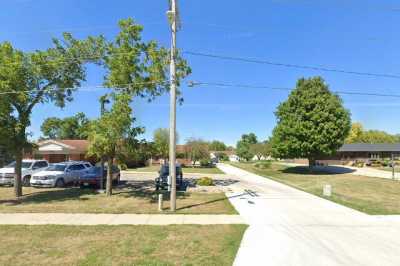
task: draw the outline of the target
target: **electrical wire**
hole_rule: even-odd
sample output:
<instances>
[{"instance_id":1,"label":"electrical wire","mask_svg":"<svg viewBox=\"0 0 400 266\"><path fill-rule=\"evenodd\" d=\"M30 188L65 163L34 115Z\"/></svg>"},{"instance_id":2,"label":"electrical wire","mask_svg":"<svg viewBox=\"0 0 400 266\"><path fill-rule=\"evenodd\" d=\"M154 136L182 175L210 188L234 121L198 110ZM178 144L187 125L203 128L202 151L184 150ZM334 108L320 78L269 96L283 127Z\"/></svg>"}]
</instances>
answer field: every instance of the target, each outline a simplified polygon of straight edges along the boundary
<instances>
[{"instance_id":1,"label":"electrical wire","mask_svg":"<svg viewBox=\"0 0 400 266\"><path fill-rule=\"evenodd\" d=\"M163 81L156 81L152 82L148 81L150 82L137 82L125 84L122 84L114 86L95 85L89 86L85 86L69 88L59 88L39 89L28 90L14 91L5 91L1 92L0 90L0 95L12 94L31 93L39 92L44 91L48 92L52 91L56 91L61 89L66 90L88 91L90 91L108 89L130 87L136 85L142 85L159 84L163 85ZM166 85L168 81L164 81Z\"/></svg>"},{"instance_id":2,"label":"electrical wire","mask_svg":"<svg viewBox=\"0 0 400 266\"><path fill-rule=\"evenodd\" d=\"M263 85L255 85L234 83L218 82L204 82L192 81L188 81L184 83L189 87L201 86L216 87L223 87L255 89L265 89L285 91L292 91L292 88L282 87L275 87ZM352 91L332 91L333 93L341 95L355 95L362 96L385 97L400 98L400 94L391 94L375 93L371 93ZM112 86L108 87L103 85L95 85L91 86L87 86L70 88L62 88L66 90L87 91L89 92L99 90L109 89L110 90L114 88ZM8 91L0 92L0 95L11 94L29 93L38 92L42 90L26 90L24 91ZM119 85L119 88L142 84L161 84L164 82L139 82ZM52 88L45 91L54 91L59 90L59 88ZM165 80L165 85L167 85L169 81Z\"/></svg>"},{"instance_id":3,"label":"electrical wire","mask_svg":"<svg viewBox=\"0 0 400 266\"><path fill-rule=\"evenodd\" d=\"M199 52L187 51L183 51L183 53L188 55L204 57L224 60L235 61L250 63L264 64L289 68L305 69L312 70L327 72L332 72L357 75L363 76L378 77L400 79L400 75L389 74L375 73L370 72L352 71L327 67L321 67L302 65L282 63L265 60L261 60L249 58L233 56L228 56L213 54Z\"/></svg>"},{"instance_id":4,"label":"electrical wire","mask_svg":"<svg viewBox=\"0 0 400 266\"><path fill-rule=\"evenodd\" d=\"M193 81L188 84L192 87L197 86L206 86L227 87L243 88L260 89L269 89L273 90L292 91L292 89L283 87L262 86L243 84L226 83L216 82L195 82ZM366 96L383 97L387 97L400 98L400 94L390 94L372 93L368 93L352 91L332 91L333 93L343 95L353 95Z\"/></svg>"}]
</instances>

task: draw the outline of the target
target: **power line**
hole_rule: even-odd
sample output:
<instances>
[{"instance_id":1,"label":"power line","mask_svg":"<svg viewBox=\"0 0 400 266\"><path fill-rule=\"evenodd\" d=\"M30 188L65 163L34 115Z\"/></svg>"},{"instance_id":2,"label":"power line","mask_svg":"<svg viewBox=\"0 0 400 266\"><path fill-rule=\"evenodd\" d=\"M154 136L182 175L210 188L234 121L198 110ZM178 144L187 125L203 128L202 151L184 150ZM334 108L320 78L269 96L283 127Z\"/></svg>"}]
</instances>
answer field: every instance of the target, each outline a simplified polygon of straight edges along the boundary
<instances>
[{"instance_id":1,"label":"power line","mask_svg":"<svg viewBox=\"0 0 400 266\"><path fill-rule=\"evenodd\" d=\"M84 86L68 88L59 88L39 89L30 90L12 91L5 91L1 92L0 90L0 95L13 94L27 93L31 93L45 91L47 92L61 90L59 89L68 90L87 91L91 91L107 89L112 89L114 88L121 89L125 87L129 87L137 85L146 85L157 84L161 84L165 82L166 85L168 81L159 81L160 82L154 81L150 81L148 82L137 82L125 84L122 84L114 86L95 85L89 86Z\"/></svg>"},{"instance_id":2,"label":"power line","mask_svg":"<svg viewBox=\"0 0 400 266\"><path fill-rule=\"evenodd\" d=\"M268 89L275 90L288 91L292 91L292 89L291 88L279 87L265 86L242 84L229 83L215 82L189 82L188 85L192 87L195 86L206 86L227 87L241 88L262 89ZM331 91L334 93L342 95L353 95L366 96L383 97L387 97L400 98L400 94L388 94L372 93L368 93L352 91Z\"/></svg>"},{"instance_id":3,"label":"power line","mask_svg":"<svg viewBox=\"0 0 400 266\"><path fill-rule=\"evenodd\" d=\"M233 56L228 56L198 52L185 50L181 53L194 56L198 56L203 57L219 59L233 61L270 65L290 68L305 69L319 71L339 73L373 77L379 77L396 79L400 79L400 75L379 73L356 71L351 71L329 67L320 67L304 65L282 63L256 59L248 58ZM94 56L80 57L76 57L68 59L67 58L46 62L49 64L60 62L68 63L102 59L103 56L99 55L92 55ZM14 65L21 64L18 62L0 62L0 67L6 65ZM133 53L127 52L122 52L118 53L114 53L111 55L129 55Z\"/></svg>"},{"instance_id":4,"label":"power line","mask_svg":"<svg viewBox=\"0 0 400 266\"><path fill-rule=\"evenodd\" d=\"M292 91L292 88L284 87L277 87L262 85L255 85L235 83L217 82L213 82L189 81L185 83L188 87L200 86L229 87L237 88L258 89L265 89L285 91ZM390 94L374 93L370 93L351 91L331 91L334 93L342 95L355 95L364 96L385 97L400 98L400 94ZM66 90L87 91L91 92L92 91L108 89L113 89L113 86L95 85L90 86L85 86L70 88L61 88ZM40 90L26 90L22 91L8 91L0 92L0 95L11 94L29 93L42 91ZM119 88L126 87L143 84L162 84L163 81L159 82L138 82L126 84L119 85ZM55 91L60 89L58 88L54 88L50 89L45 90L47 91ZM165 84L167 85L169 81L165 80Z\"/></svg>"},{"instance_id":5,"label":"power line","mask_svg":"<svg viewBox=\"0 0 400 266\"><path fill-rule=\"evenodd\" d=\"M391 78L396 79L400 79L400 75L388 74L374 73L368 72L354 71L350 71L341 69L337 69L328 67L320 67L303 65L291 64L275 62L264 60L232 56L228 56L213 54L199 52L187 51L183 51L184 55L185 54L196 56L212 58L225 60L252 63L262 64L269 65L278 66L290 68L304 69L320 71L340 73L358 75L363 76L378 77Z\"/></svg>"}]
</instances>

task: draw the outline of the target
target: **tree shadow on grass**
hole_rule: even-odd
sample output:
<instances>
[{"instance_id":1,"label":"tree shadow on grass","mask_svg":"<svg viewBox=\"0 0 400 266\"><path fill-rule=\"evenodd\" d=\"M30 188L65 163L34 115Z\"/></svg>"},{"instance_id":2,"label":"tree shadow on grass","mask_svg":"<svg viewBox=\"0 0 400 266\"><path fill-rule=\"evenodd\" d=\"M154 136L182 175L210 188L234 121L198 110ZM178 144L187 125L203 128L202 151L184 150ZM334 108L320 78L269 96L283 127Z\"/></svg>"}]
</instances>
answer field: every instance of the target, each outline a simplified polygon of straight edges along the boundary
<instances>
[{"instance_id":1,"label":"tree shadow on grass","mask_svg":"<svg viewBox=\"0 0 400 266\"><path fill-rule=\"evenodd\" d=\"M113 193L113 195L117 195L121 197L128 198L137 198L148 199L152 203L158 202L158 195L161 194L163 195L163 200L170 200L170 194L167 190L162 190L156 191L154 181L150 180L139 180L137 181L122 181L120 186L118 186L118 190ZM177 199L183 199L187 197L189 193L186 193L186 185L181 191L177 191Z\"/></svg>"},{"instance_id":2,"label":"tree shadow on grass","mask_svg":"<svg viewBox=\"0 0 400 266\"><path fill-rule=\"evenodd\" d=\"M32 192L24 194L24 196L18 199L8 199L0 200L0 205L6 205L10 206L28 204L32 204L51 203L69 201L78 201L83 202L91 199L87 196L101 195L94 188L88 188L82 189L78 187L68 187L63 189L45 188L36 188ZM164 200L168 201L170 198L170 194L167 190L157 191L155 190L154 181L150 180L140 180L136 181L123 181L117 186L113 186L113 196L124 198L138 198L147 200L151 203L156 203L158 200L158 195L162 194ZM187 190L188 184L185 180L182 190L177 192L177 199L185 199L191 195L185 191Z\"/></svg>"},{"instance_id":3,"label":"tree shadow on grass","mask_svg":"<svg viewBox=\"0 0 400 266\"><path fill-rule=\"evenodd\" d=\"M213 179L213 181L214 185L219 186L226 187L224 186L229 186L238 182L240 181L233 179ZM187 187L196 187L197 180L200 178L185 178L184 181Z\"/></svg>"},{"instance_id":4,"label":"tree shadow on grass","mask_svg":"<svg viewBox=\"0 0 400 266\"><path fill-rule=\"evenodd\" d=\"M235 195L228 198L226 197L219 197L219 198L207 201L194 204L187 205L179 208L176 209L178 210L182 210L189 209L197 207L206 205L211 204L222 201L227 201L231 198L241 197L248 194L246 193L242 193L244 194L236 195Z\"/></svg>"},{"instance_id":5,"label":"tree shadow on grass","mask_svg":"<svg viewBox=\"0 0 400 266\"><path fill-rule=\"evenodd\" d=\"M89 199L81 196L92 195L98 194L94 190L82 189L74 187L70 187L62 189L51 189L53 190L37 188L34 192L24 194L21 198L17 199L12 199L0 200L0 204L11 205L16 205L33 203L38 204L42 203L59 202L70 200L84 201Z\"/></svg>"},{"instance_id":6,"label":"tree shadow on grass","mask_svg":"<svg viewBox=\"0 0 400 266\"><path fill-rule=\"evenodd\" d=\"M355 172L355 171L356 170L345 167L335 166L317 166L310 168L307 166L294 166L296 167L291 167L280 170L279 171L283 173L290 174L311 175L334 175L347 174Z\"/></svg>"},{"instance_id":7,"label":"tree shadow on grass","mask_svg":"<svg viewBox=\"0 0 400 266\"><path fill-rule=\"evenodd\" d=\"M67 187L62 189L50 188L35 188L29 193L25 193L21 198L17 199L13 198L0 200L0 205L14 206L15 205L32 204L51 203L69 201L79 202L90 200L88 196L103 195L94 188L87 188L83 189L78 187ZM150 181L133 181L129 182L123 181L117 186L113 186L113 196L128 198L142 198L150 200L150 202L156 202L158 197L154 187L154 182Z\"/></svg>"}]
</instances>

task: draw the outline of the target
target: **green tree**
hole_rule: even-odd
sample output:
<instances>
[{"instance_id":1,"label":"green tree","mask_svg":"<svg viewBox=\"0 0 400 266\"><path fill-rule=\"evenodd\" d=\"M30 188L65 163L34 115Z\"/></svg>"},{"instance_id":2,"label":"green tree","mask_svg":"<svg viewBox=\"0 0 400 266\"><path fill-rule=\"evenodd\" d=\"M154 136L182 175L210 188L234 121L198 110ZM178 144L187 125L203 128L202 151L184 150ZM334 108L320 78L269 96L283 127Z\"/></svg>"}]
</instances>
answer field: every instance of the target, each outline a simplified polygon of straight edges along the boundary
<instances>
[{"instance_id":1,"label":"green tree","mask_svg":"<svg viewBox=\"0 0 400 266\"><path fill-rule=\"evenodd\" d=\"M363 143L396 143L398 140L396 136L383 131L377 130L369 130L364 132L363 131L360 142Z\"/></svg>"},{"instance_id":2,"label":"green tree","mask_svg":"<svg viewBox=\"0 0 400 266\"><path fill-rule=\"evenodd\" d=\"M87 133L89 122L89 120L84 113L80 112L74 116L61 119L54 117L47 118L43 123L41 127L41 130L43 134L44 138L55 139L87 139L88 135Z\"/></svg>"},{"instance_id":3,"label":"green tree","mask_svg":"<svg viewBox=\"0 0 400 266\"><path fill-rule=\"evenodd\" d=\"M57 106L64 107L66 102L72 100L72 93L76 87L80 86L81 82L85 80L85 70L84 66L85 60L78 60L75 58L86 58L96 44L96 40L77 41L69 34L64 34L63 41L53 39L54 47L43 51L25 52L14 48L10 43L6 42L0 44L0 91L2 100L6 102L6 111L3 110L2 121L0 125L0 133L8 135L4 138L7 139L6 148L12 152L16 160L14 189L16 197L22 196L21 175L21 165L24 149L29 148L30 145L27 139L27 127L30 126L30 118L34 107L41 103L53 102Z\"/></svg>"},{"instance_id":4,"label":"green tree","mask_svg":"<svg viewBox=\"0 0 400 266\"><path fill-rule=\"evenodd\" d=\"M170 90L168 79L169 73L170 51L166 48L160 46L155 40L147 41L143 41L141 35L144 28L131 18L119 21L120 31L113 41L108 41L102 36L96 40L104 45L98 50L101 57L101 65L105 67L106 73L104 81L104 85L112 88L118 92L128 93L134 97L139 97L146 98L150 101ZM186 61L177 52L176 61L177 62L176 69L177 73L175 82L179 86L181 80L192 72ZM155 143L160 156L165 159L168 157L168 146L164 134L161 140Z\"/></svg>"},{"instance_id":5,"label":"green tree","mask_svg":"<svg viewBox=\"0 0 400 266\"><path fill-rule=\"evenodd\" d=\"M209 144L205 141L201 139L191 138L187 140L186 145L188 155L194 166L198 161L205 160L209 160L210 158L209 148Z\"/></svg>"},{"instance_id":6,"label":"green tree","mask_svg":"<svg viewBox=\"0 0 400 266\"><path fill-rule=\"evenodd\" d=\"M345 143L358 143L362 141L362 136L364 132L364 129L361 123L352 123L350 131L348 136L345 141Z\"/></svg>"},{"instance_id":7,"label":"green tree","mask_svg":"<svg viewBox=\"0 0 400 266\"><path fill-rule=\"evenodd\" d=\"M213 141L209 144L209 149L212 151L226 151L227 149L227 147L225 143L221 141L215 140Z\"/></svg>"},{"instance_id":8,"label":"green tree","mask_svg":"<svg viewBox=\"0 0 400 266\"><path fill-rule=\"evenodd\" d=\"M107 158L107 173L106 194L111 197L112 194L112 168L115 158L121 155L130 142L136 143L136 136L142 132L142 128L136 127L132 127L135 119L131 116L132 112L130 105L132 97L131 95L123 93L123 94L113 94L114 102L110 111L106 112L98 119L90 123L89 131L89 142L88 155L97 157L98 158Z\"/></svg>"},{"instance_id":9,"label":"green tree","mask_svg":"<svg viewBox=\"0 0 400 266\"><path fill-rule=\"evenodd\" d=\"M397 135L392 135L384 131L376 130L364 130L364 129L361 123L353 123L348 137L346 139L346 143L368 143L372 144L387 143L395 143L399 142L399 139Z\"/></svg>"},{"instance_id":10,"label":"green tree","mask_svg":"<svg viewBox=\"0 0 400 266\"><path fill-rule=\"evenodd\" d=\"M0 96L0 167L3 167L12 157L12 155L7 147L8 138L11 133L7 131L10 129L7 124L9 121L10 114L12 111L11 105L7 102L6 102L4 98Z\"/></svg>"},{"instance_id":11,"label":"green tree","mask_svg":"<svg viewBox=\"0 0 400 266\"><path fill-rule=\"evenodd\" d=\"M272 151L272 149L271 144L267 141L263 142L259 142L255 144L251 144L250 147L250 153L255 155L259 161L263 157L265 158L271 155Z\"/></svg>"},{"instance_id":12,"label":"green tree","mask_svg":"<svg viewBox=\"0 0 400 266\"><path fill-rule=\"evenodd\" d=\"M332 94L322 78L320 76L308 79L301 78L297 83L297 87L290 94L287 100L279 105L276 112L277 121L277 125L273 131L272 144L274 157L279 158L308 158L310 166L314 166L316 159L320 156L334 154L343 144L345 139L348 135L351 126L350 113L343 106L342 101L339 96Z\"/></svg>"},{"instance_id":13,"label":"green tree","mask_svg":"<svg viewBox=\"0 0 400 266\"><path fill-rule=\"evenodd\" d=\"M238 141L236 147L236 153L240 158L245 160L248 161L252 159L255 155L250 149L251 145L258 143L257 136L253 133L249 133L251 134L244 134L241 136L241 140Z\"/></svg>"},{"instance_id":14,"label":"green tree","mask_svg":"<svg viewBox=\"0 0 400 266\"><path fill-rule=\"evenodd\" d=\"M102 58L102 64L105 68L107 72L105 79L104 85L113 88L118 91L126 92L132 95L147 98L151 100L169 91L169 82L167 82L169 73L170 51L166 48L160 47L156 41L142 41L141 35L144 27L134 22L133 18L128 18L119 22L120 31L114 41L107 41L104 37L100 37L99 41L104 43L103 48L100 53L105 55ZM178 54L177 57L177 69L176 82L179 86L180 80L190 74L191 70L186 61Z\"/></svg>"},{"instance_id":15,"label":"green tree","mask_svg":"<svg viewBox=\"0 0 400 266\"><path fill-rule=\"evenodd\" d=\"M169 129L167 128L157 128L153 133L153 142L154 148L153 150L154 154L152 154L156 157L161 158L167 161L169 156ZM178 133L176 136L177 143L179 139Z\"/></svg>"}]
</instances>

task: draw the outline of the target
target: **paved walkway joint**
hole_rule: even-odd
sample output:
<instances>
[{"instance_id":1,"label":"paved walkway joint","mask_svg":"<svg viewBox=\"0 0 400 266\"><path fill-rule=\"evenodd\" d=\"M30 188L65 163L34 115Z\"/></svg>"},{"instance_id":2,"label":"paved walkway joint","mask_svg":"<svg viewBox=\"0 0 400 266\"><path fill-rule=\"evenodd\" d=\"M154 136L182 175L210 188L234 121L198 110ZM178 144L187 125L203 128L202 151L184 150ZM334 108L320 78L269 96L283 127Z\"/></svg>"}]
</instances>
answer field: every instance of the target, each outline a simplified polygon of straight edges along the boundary
<instances>
[{"instance_id":1,"label":"paved walkway joint","mask_svg":"<svg viewBox=\"0 0 400 266\"><path fill-rule=\"evenodd\" d=\"M62 225L162 225L185 224L214 225L217 224L246 224L245 220L239 215L190 215L156 214L77 214L55 213L4 213L0 215L0 224L7 225L43 225L47 224Z\"/></svg>"}]
</instances>

